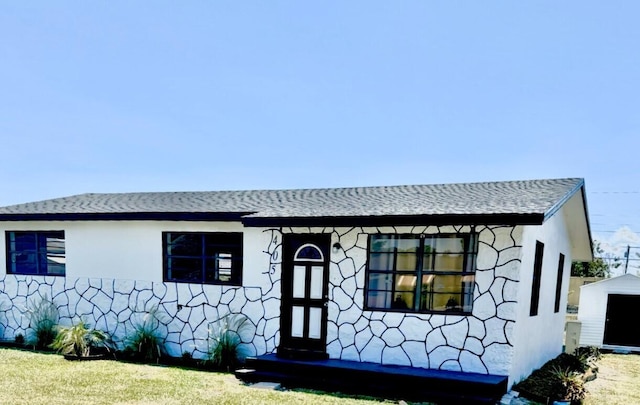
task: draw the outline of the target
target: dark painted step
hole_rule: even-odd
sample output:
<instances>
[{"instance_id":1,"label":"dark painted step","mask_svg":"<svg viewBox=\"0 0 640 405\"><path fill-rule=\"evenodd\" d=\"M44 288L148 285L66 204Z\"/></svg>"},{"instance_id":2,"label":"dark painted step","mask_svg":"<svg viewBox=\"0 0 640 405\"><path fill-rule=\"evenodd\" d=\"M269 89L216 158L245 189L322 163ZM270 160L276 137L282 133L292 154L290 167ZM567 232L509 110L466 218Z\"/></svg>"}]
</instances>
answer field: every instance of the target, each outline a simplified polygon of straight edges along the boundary
<instances>
[{"instance_id":1,"label":"dark painted step","mask_svg":"<svg viewBox=\"0 0 640 405\"><path fill-rule=\"evenodd\" d=\"M288 387L301 387L340 392L419 401L433 401L444 404L495 404L506 391L507 385L507 377L499 376L428 369L329 359L325 360L305 361L281 358L271 354L263 356L248 358L244 368L236 372L236 376L245 382L273 381Z\"/></svg>"}]
</instances>

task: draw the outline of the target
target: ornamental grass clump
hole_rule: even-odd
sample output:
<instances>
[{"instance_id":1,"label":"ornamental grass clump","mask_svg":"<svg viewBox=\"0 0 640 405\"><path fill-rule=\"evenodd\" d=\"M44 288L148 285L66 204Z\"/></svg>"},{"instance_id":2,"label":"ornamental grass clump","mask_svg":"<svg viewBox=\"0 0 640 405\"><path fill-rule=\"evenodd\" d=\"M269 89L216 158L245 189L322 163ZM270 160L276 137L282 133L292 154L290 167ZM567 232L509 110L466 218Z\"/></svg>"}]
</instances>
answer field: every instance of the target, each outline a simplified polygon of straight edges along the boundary
<instances>
[{"instance_id":1,"label":"ornamental grass clump","mask_svg":"<svg viewBox=\"0 0 640 405\"><path fill-rule=\"evenodd\" d=\"M126 339L125 352L133 355L134 358L149 362L158 362L164 353L164 332L162 327L170 322L170 317L156 305L154 305L142 315L138 313L131 321L133 331Z\"/></svg>"},{"instance_id":2,"label":"ornamental grass clump","mask_svg":"<svg viewBox=\"0 0 640 405\"><path fill-rule=\"evenodd\" d=\"M246 316L242 314L227 314L211 324L208 331L209 335L209 347L207 363L218 369L225 370L228 372L235 369L242 362L243 354L240 349L240 345L242 341L242 336L250 330L251 324Z\"/></svg>"},{"instance_id":3,"label":"ornamental grass clump","mask_svg":"<svg viewBox=\"0 0 640 405\"><path fill-rule=\"evenodd\" d=\"M34 299L27 302L26 313L29 320L29 326L30 334L29 343L38 349L47 349L57 336L57 326L59 319L59 313L57 307L53 302L46 294L39 300Z\"/></svg>"},{"instance_id":4,"label":"ornamental grass clump","mask_svg":"<svg viewBox=\"0 0 640 405\"><path fill-rule=\"evenodd\" d=\"M58 334L50 347L64 355L79 358L86 358L92 355L92 350L102 348L109 351L110 341L109 336L104 332L90 327L88 323L81 320L73 326L59 328Z\"/></svg>"},{"instance_id":5,"label":"ornamental grass clump","mask_svg":"<svg viewBox=\"0 0 640 405\"><path fill-rule=\"evenodd\" d=\"M585 387L585 384L579 372L571 370L570 368L561 369L560 367L554 366L550 372L553 377L553 383L551 389L550 398L557 400L567 401L578 404L586 397L587 391Z\"/></svg>"}]
</instances>

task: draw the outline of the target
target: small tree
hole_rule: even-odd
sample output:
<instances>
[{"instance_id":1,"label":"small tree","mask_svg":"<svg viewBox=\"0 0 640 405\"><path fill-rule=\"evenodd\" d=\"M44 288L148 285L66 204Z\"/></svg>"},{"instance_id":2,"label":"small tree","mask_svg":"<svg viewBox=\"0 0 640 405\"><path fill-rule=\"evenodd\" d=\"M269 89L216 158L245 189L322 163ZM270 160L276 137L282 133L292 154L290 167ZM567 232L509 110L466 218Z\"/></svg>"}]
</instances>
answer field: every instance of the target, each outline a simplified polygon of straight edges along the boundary
<instances>
[{"instance_id":1,"label":"small tree","mask_svg":"<svg viewBox=\"0 0 640 405\"><path fill-rule=\"evenodd\" d=\"M612 269L618 268L622 264L619 258L615 257L605 257L600 242L595 241L594 250L594 260L590 262L573 262L571 269L571 276L590 277L610 277Z\"/></svg>"}]
</instances>

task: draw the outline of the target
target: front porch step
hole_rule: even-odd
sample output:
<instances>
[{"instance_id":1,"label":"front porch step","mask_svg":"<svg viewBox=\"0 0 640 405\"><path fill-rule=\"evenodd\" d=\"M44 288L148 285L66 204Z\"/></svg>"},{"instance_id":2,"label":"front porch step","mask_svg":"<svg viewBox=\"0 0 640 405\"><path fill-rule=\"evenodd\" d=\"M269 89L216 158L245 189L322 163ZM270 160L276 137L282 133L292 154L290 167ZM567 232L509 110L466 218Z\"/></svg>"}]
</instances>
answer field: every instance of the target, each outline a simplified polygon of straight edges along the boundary
<instances>
[{"instance_id":1,"label":"front porch step","mask_svg":"<svg viewBox=\"0 0 640 405\"><path fill-rule=\"evenodd\" d=\"M507 390L507 377L499 376L428 369L329 359L325 360L305 361L279 358L274 354L262 356L248 358L244 369L237 370L236 376L243 381L253 383L261 381L277 382L287 387L299 387L380 397L416 401L431 401L441 404L495 404Z\"/></svg>"}]
</instances>

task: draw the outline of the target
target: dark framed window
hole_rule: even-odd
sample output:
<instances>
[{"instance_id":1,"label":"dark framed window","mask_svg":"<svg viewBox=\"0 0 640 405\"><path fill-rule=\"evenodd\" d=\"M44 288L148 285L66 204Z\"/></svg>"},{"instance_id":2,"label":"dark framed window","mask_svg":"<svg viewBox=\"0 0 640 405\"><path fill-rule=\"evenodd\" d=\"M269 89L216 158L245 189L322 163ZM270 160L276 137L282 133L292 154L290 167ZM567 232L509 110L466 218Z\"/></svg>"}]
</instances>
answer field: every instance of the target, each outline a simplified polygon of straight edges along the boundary
<instances>
[{"instance_id":1,"label":"dark framed window","mask_svg":"<svg viewBox=\"0 0 640 405\"><path fill-rule=\"evenodd\" d=\"M476 233L462 234L410 235L386 234L369 235L369 250L368 254L365 308L379 310L395 310L419 312L447 312L470 313L472 309L477 251L478 246Z\"/></svg>"},{"instance_id":2,"label":"dark framed window","mask_svg":"<svg viewBox=\"0 0 640 405\"><path fill-rule=\"evenodd\" d=\"M66 267L65 246L65 236L64 231L5 231L7 259L7 274L41 275L64 276Z\"/></svg>"},{"instance_id":3,"label":"dark framed window","mask_svg":"<svg viewBox=\"0 0 640 405\"><path fill-rule=\"evenodd\" d=\"M534 267L532 285L531 301L530 306L530 316L536 316L538 312L542 269L543 259L544 245L541 241L536 241L535 257L534 262Z\"/></svg>"},{"instance_id":4,"label":"dark framed window","mask_svg":"<svg viewBox=\"0 0 640 405\"><path fill-rule=\"evenodd\" d=\"M555 296L554 313L558 313L560 309L560 305L562 288L562 284L565 258L564 254L560 253L559 256L557 276Z\"/></svg>"},{"instance_id":5,"label":"dark framed window","mask_svg":"<svg viewBox=\"0 0 640 405\"><path fill-rule=\"evenodd\" d=\"M175 282L242 285L242 262L243 254L242 233L213 233L191 232L163 232L163 253L164 281Z\"/></svg>"}]
</instances>

